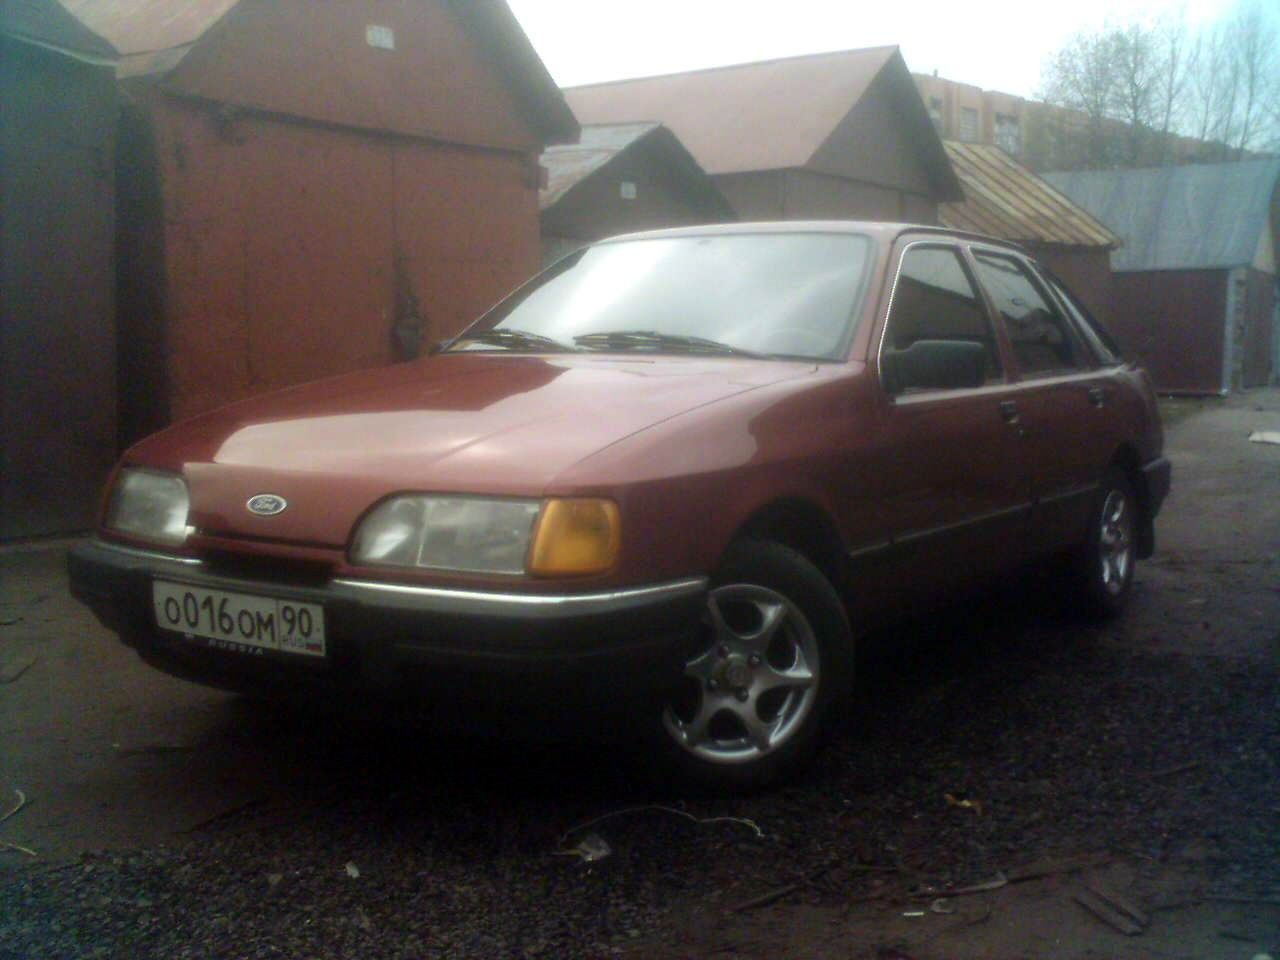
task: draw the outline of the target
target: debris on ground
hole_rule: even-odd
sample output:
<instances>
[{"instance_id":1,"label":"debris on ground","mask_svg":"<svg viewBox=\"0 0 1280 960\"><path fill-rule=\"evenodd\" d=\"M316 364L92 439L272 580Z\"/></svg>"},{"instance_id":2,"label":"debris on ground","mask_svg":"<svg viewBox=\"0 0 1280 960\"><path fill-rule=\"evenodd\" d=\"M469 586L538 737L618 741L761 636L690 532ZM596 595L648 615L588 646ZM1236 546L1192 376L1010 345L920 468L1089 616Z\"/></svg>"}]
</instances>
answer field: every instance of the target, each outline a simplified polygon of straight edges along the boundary
<instances>
[{"instance_id":1,"label":"debris on ground","mask_svg":"<svg viewBox=\"0 0 1280 960\"><path fill-rule=\"evenodd\" d=\"M1249 435L1249 442L1280 445L1280 431L1255 431Z\"/></svg>"},{"instance_id":2,"label":"debris on ground","mask_svg":"<svg viewBox=\"0 0 1280 960\"><path fill-rule=\"evenodd\" d=\"M833 860L812 871L802 879L773 889L730 908L729 913L736 913L769 905L805 887L813 884L830 871L839 867L850 873L874 873L897 872L899 868L864 864L845 865L838 860ZM880 894L876 894L871 898L879 898ZM870 898L857 898L863 900Z\"/></svg>"},{"instance_id":3,"label":"debris on ground","mask_svg":"<svg viewBox=\"0 0 1280 960\"><path fill-rule=\"evenodd\" d=\"M1074 873L1107 865L1112 859L1110 854L1105 852L1094 852L1067 857L1042 859L1007 870L1005 876L1010 884L1020 883L1050 876Z\"/></svg>"},{"instance_id":4,"label":"debris on ground","mask_svg":"<svg viewBox=\"0 0 1280 960\"><path fill-rule=\"evenodd\" d=\"M971 810L979 816L983 814L983 806L981 801L966 798L948 792L944 794L945 802L950 806Z\"/></svg>"},{"instance_id":5,"label":"debris on ground","mask_svg":"<svg viewBox=\"0 0 1280 960\"><path fill-rule=\"evenodd\" d=\"M994 891L1008 885L1009 881L1006 875L999 870L991 880L966 886L948 889L944 888L923 887L914 892L913 896L921 896L933 898L952 898Z\"/></svg>"},{"instance_id":6,"label":"debris on ground","mask_svg":"<svg viewBox=\"0 0 1280 960\"><path fill-rule=\"evenodd\" d=\"M34 655L24 656L0 659L0 685L6 685L14 682L20 678L40 659Z\"/></svg>"},{"instance_id":7,"label":"debris on ground","mask_svg":"<svg viewBox=\"0 0 1280 960\"><path fill-rule=\"evenodd\" d=\"M574 855L580 857L584 863L593 863L604 859L612 854L614 848L598 833L592 832L586 834L572 847L567 850L556 851L562 855Z\"/></svg>"},{"instance_id":8,"label":"debris on ground","mask_svg":"<svg viewBox=\"0 0 1280 960\"><path fill-rule=\"evenodd\" d=\"M701 818L677 808L661 804L645 804L612 811L596 817L568 829L561 836L560 841L561 845L577 832L611 819L645 812L656 811L681 817L699 825L705 825L723 822L734 823L748 827L754 832L757 838L762 839L766 836L756 822L748 818L729 816L716 816Z\"/></svg>"},{"instance_id":9,"label":"debris on ground","mask_svg":"<svg viewBox=\"0 0 1280 960\"><path fill-rule=\"evenodd\" d=\"M1150 921L1147 915L1133 906L1124 898L1112 892L1096 886L1091 886L1077 892L1073 899L1099 920L1121 933L1131 937L1141 934Z\"/></svg>"},{"instance_id":10,"label":"debris on ground","mask_svg":"<svg viewBox=\"0 0 1280 960\"><path fill-rule=\"evenodd\" d=\"M357 879L361 876L361 872L354 862L348 862L345 866L345 871L348 876L353 879Z\"/></svg>"},{"instance_id":11,"label":"debris on ground","mask_svg":"<svg viewBox=\"0 0 1280 960\"><path fill-rule=\"evenodd\" d=\"M14 789L16 801L12 807L0 816L0 824L9 820L25 807L27 799L22 790ZM10 850L22 853L33 858L38 856L36 851L19 844L4 840L0 840L0 850Z\"/></svg>"}]
</instances>

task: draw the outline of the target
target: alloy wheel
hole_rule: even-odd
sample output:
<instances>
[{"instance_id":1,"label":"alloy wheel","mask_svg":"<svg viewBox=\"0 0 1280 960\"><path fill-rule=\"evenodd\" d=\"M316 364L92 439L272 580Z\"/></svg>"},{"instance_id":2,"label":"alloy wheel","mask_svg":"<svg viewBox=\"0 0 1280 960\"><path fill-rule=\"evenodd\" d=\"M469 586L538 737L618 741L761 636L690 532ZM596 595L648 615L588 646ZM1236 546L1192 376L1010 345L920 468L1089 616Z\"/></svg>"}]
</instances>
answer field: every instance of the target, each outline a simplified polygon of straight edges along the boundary
<instances>
[{"instance_id":1,"label":"alloy wheel","mask_svg":"<svg viewBox=\"0 0 1280 960\"><path fill-rule=\"evenodd\" d=\"M816 704L820 665L818 644L809 622L797 605L776 591L755 584L730 584L710 590L704 614L704 647L685 663L685 687L664 711L664 726L675 741L694 756L718 764L738 764L758 760L794 738Z\"/></svg>"}]
</instances>

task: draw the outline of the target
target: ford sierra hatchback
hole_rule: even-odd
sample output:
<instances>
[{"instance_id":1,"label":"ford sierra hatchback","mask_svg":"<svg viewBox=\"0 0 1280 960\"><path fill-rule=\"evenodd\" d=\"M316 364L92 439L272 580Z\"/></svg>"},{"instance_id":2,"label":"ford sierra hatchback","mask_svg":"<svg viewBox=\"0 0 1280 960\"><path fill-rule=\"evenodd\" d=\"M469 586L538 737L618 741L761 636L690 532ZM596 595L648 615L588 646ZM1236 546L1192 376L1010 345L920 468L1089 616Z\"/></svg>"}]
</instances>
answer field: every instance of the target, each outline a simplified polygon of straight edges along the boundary
<instances>
[{"instance_id":1,"label":"ford sierra hatchback","mask_svg":"<svg viewBox=\"0 0 1280 960\"><path fill-rule=\"evenodd\" d=\"M353 691L478 704L530 701L547 712L617 710L682 774L707 785L750 788L794 773L814 750L828 708L851 696L855 642L870 626L932 594L1003 574L1031 559L1059 557L1081 605L1099 615L1118 614L1131 590L1135 562L1153 551L1153 524L1171 480L1152 386L1064 285L1017 247L984 237L904 224L807 222L680 229L608 239L562 259L420 361L339 377L234 404L166 429L128 450L110 480L96 536L70 554L72 591L148 662L175 675L229 689L328 699Z\"/></svg>"}]
</instances>

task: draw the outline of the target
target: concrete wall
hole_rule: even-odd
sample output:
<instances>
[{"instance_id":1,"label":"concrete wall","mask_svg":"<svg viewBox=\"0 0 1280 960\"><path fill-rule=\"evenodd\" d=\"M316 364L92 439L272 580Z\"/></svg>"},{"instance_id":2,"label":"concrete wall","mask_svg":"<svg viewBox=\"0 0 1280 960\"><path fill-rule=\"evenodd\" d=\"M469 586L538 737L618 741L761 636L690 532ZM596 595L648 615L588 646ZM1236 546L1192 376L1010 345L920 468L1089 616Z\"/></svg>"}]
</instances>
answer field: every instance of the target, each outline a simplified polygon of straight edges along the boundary
<instances>
[{"instance_id":1,"label":"concrete wall","mask_svg":"<svg viewBox=\"0 0 1280 960\"><path fill-rule=\"evenodd\" d=\"M1246 388L1266 386L1271 382L1273 372L1272 365L1275 307L1275 275L1254 269L1247 269L1244 279L1244 296L1243 325L1239 338L1240 385Z\"/></svg>"}]
</instances>

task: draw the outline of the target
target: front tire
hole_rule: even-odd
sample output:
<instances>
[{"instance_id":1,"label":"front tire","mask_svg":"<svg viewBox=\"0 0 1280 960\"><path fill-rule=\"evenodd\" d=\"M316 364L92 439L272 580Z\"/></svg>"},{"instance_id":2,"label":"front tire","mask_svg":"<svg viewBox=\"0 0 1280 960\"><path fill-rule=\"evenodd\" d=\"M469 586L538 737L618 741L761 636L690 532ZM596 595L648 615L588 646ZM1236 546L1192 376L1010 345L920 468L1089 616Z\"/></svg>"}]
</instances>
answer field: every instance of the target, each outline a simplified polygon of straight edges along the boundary
<instances>
[{"instance_id":1,"label":"front tire","mask_svg":"<svg viewBox=\"0 0 1280 960\"><path fill-rule=\"evenodd\" d=\"M754 790L795 775L815 751L825 713L852 687L853 642L844 607L829 581L806 557L785 546L769 541L741 540L730 548L709 589L700 645L686 662L682 686L662 709L662 726L668 759L682 778L712 789Z\"/></svg>"}]
</instances>

